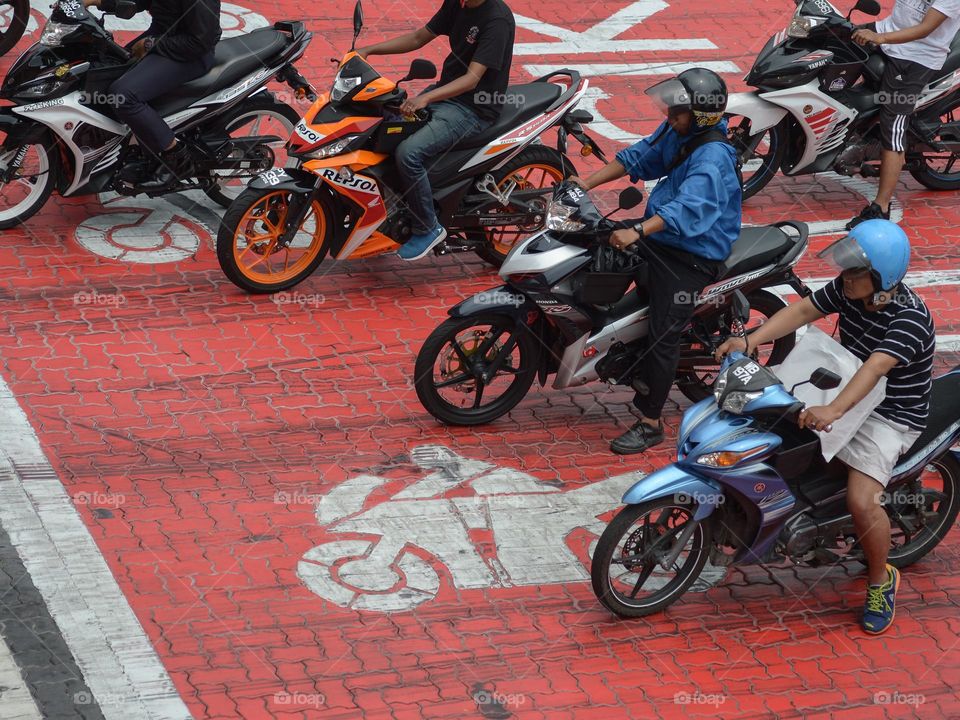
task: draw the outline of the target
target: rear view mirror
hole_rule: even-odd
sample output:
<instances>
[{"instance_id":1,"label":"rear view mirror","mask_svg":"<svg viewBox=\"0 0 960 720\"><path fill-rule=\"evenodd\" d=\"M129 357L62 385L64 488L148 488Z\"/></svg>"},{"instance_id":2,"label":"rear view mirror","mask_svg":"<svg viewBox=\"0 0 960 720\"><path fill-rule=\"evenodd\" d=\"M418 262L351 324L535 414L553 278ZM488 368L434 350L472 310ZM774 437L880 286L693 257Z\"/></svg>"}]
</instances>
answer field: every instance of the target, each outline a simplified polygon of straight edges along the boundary
<instances>
[{"instance_id":1,"label":"rear view mirror","mask_svg":"<svg viewBox=\"0 0 960 720\"><path fill-rule=\"evenodd\" d=\"M618 206L620 210L627 210L635 207L643 201L644 197L644 193L635 187L631 186L623 190L618 197Z\"/></svg>"},{"instance_id":2,"label":"rear view mirror","mask_svg":"<svg viewBox=\"0 0 960 720\"><path fill-rule=\"evenodd\" d=\"M871 16L878 16L881 11L881 5L875 0L858 0L853 10L857 10Z\"/></svg>"},{"instance_id":3,"label":"rear view mirror","mask_svg":"<svg viewBox=\"0 0 960 720\"><path fill-rule=\"evenodd\" d=\"M422 59L416 59L412 61L409 71L406 76L398 82L403 82L411 80L427 80L435 78L437 73L437 69L434 63L428 60Z\"/></svg>"},{"instance_id":4,"label":"rear view mirror","mask_svg":"<svg viewBox=\"0 0 960 720\"><path fill-rule=\"evenodd\" d=\"M746 323L749 319L750 313L750 306L749 302L742 292L738 290L733 295L732 301L734 313L734 317L742 323Z\"/></svg>"},{"instance_id":5,"label":"rear view mirror","mask_svg":"<svg viewBox=\"0 0 960 720\"><path fill-rule=\"evenodd\" d=\"M117 17L123 19L130 19L138 13L138 8L135 2L128 0L117 0L113 13Z\"/></svg>"},{"instance_id":6,"label":"rear view mirror","mask_svg":"<svg viewBox=\"0 0 960 720\"><path fill-rule=\"evenodd\" d=\"M829 390L837 388L841 384L842 378L836 373L821 367L814 371L811 376L809 382L815 387L821 390Z\"/></svg>"},{"instance_id":7,"label":"rear view mirror","mask_svg":"<svg viewBox=\"0 0 960 720\"><path fill-rule=\"evenodd\" d=\"M358 0L355 6L353 17L353 27L355 35L359 35L363 27L363 18L362 3Z\"/></svg>"}]
</instances>

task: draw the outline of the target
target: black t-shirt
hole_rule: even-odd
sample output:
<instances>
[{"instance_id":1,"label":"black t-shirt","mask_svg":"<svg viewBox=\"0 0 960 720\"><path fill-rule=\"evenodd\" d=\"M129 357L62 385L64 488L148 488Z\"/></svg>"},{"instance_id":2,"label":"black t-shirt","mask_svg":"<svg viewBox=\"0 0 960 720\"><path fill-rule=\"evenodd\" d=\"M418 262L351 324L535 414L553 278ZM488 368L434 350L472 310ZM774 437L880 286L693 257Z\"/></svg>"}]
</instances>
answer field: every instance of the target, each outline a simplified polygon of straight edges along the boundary
<instances>
[{"instance_id":1,"label":"black t-shirt","mask_svg":"<svg viewBox=\"0 0 960 720\"><path fill-rule=\"evenodd\" d=\"M436 35L448 35L452 53L445 59L438 85L442 86L464 75L472 61L483 64L487 69L475 89L450 99L472 108L481 119L496 120L505 101L512 60L515 31L515 20L511 11L502 0L487 0L477 8L461 7L460 0L444 0L442 7L427 24L427 29Z\"/></svg>"},{"instance_id":2,"label":"black t-shirt","mask_svg":"<svg viewBox=\"0 0 960 720\"><path fill-rule=\"evenodd\" d=\"M895 358L900 362L887 374L886 397L876 409L877 414L917 430L924 430L927 418L936 339L932 318L922 299L902 283L894 292L894 300L875 312L867 311L862 301L851 301L844 296L842 276L812 294L811 299L817 310L826 314L839 313L840 343L861 361L865 361L873 352L882 352Z\"/></svg>"}]
</instances>

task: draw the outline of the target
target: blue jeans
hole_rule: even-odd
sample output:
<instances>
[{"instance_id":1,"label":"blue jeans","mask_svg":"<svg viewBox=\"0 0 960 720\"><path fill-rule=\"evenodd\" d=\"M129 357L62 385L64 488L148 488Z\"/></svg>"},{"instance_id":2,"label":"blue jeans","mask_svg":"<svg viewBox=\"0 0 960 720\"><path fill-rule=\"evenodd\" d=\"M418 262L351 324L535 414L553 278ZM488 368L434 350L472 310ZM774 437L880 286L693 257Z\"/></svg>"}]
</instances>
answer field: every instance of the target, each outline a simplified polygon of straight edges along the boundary
<instances>
[{"instance_id":1,"label":"blue jeans","mask_svg":"<svg viewBox=\"0 0 960 720\"><path fill-rule=\"evenodd\" d=\"M423 234L433 229L438 223L433 201L433 192L428 176L427 164L431 165L455 145L478 134L492 125L492 121L481 120L472 110L456 102L445 100L429 106L432 118L426 125L399 145L396 152L396 161L399 173L405 184L405 200L412 214L412 230L414 234Z\"/></svg>"}]
</instances>

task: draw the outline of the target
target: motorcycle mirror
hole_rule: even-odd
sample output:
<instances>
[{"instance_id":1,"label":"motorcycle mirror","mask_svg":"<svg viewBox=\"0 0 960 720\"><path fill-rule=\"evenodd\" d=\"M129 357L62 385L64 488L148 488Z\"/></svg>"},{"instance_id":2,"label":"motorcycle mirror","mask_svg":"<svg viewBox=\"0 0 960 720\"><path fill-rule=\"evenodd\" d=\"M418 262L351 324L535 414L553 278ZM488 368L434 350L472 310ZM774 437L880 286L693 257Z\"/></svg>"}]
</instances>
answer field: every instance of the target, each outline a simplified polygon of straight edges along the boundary
<instances>
[{"instance_id":1,"label":"motorcycle mirror","mask_svg":"<svg viewBox=\"0 0 960 720\"><path fill-rule=\"evenodd\" d=\"M135 2L128 0L117 0L113 14L120 19L130 19L138 13L138 8Z\"/></svg>"},{"instance_id":2,"label":"motorcycle mirror","mask_svg":"<svg viewBox=\"0 0 960 720\"><path fill-rule=\"evenodd\" d=\"M427 80L435 78L437 73L437 69L434 63L428 60L422 59L416 59L411 62L410 68L406 76L398 82L403 82L411 80Z\"/></svg>"},{"instance_id":3,"label":"motorcycle mirror","mask_svg":"<svg viewBox=\"0 0 960 720\"><path fill-rule=\"evenodd\" d=\"M821 390L829 390L837 388L841 384L842 378L836 373L821 367L814 371L811 376L809 382L815 387Z\"/></svg>"},{"instance_id":4,"label":"motorcycle mirror","mask_svg":"<svg viewBox=\"0 0 960 720\"><path fill-rule=\"evenodd\" d=\"M620 210L627 210L635 207L643 201L644 197L644 193L635 187L631 186L623 190L618 197L618 206Z\"/></svg>"},{"instance_id":5,"label":"motorcycle mirror","mask_svg":"<svg viewBox=\"0 0 960 720\"><path fill-rule=\"evenodd\" d=\"M871 16L878 16L881 11L881 5L875 0L858 0L853 9Z\"/></svg>"},{"instance_id":6,"label":"motorcycle mirror","mask_svg":"<svg viewBox=\"0 0 960 720\"><path fill-rule=\"evenodd\" d=\"M351 50L355 49L355 42L361 31L363 26L363 17L362 4L360 0L358 0L355 6L353 15L354 43L351 47Z\"/></svg>"},{"instance_id":7,"label":"motorcycle mirror","mask_svg":"<svg viewBox=\"0 0 960 720\"><path fill-rule=\"evenodd\" d=\"M749 302L742 292L738 290L734 293L732 300L735 318L744 324L749 319L750 311L750 306Z\"/></svg>"}]
</instances>

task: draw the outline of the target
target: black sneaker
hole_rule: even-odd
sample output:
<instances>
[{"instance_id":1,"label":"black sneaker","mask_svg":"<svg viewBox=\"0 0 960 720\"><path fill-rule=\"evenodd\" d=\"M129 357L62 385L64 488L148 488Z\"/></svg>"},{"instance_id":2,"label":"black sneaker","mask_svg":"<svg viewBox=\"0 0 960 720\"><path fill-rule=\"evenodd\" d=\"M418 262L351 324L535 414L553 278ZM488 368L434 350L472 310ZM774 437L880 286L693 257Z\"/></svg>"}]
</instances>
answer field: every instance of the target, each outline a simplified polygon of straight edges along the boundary
<instances>
[{"instance_id":1,"label":"black sneaker","mask_svg":"<svg viewBox=\"0 0 960 720\"><path fill-rule=\"evenodd\" d=\"M650 448L663 442L664 438L662 423L655 429L642 421L637 421L629 430L611 442L610 447L611 451L617 454L625 455L643 452Z\"/></svg>"},{"instance_id":2,"label":"black sneaker","mask_svg":"<svg viewBox=\"0 0 960 720\"><path fill-rule=\"evenodd\" d=\"M889 211L884 212L876 202L872 202L863 209L858 216L854 217L851 221L846 224L846 229L850 230L862 222L874 219L882 219L889 220L890 216Z\"/></svg>"}]
</instances>

